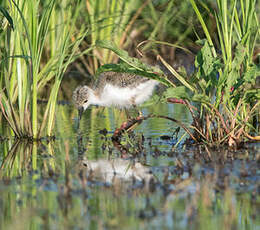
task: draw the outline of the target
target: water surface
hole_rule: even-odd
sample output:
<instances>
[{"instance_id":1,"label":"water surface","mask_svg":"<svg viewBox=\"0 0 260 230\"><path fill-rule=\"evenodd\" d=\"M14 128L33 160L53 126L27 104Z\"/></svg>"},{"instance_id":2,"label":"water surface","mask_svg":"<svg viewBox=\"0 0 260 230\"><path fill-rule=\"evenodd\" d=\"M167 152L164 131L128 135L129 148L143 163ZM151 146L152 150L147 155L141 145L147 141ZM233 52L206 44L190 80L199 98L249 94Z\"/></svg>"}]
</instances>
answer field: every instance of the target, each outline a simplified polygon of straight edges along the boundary
<instances>
[{"instance_id":1,"label":"water surface","mask_svg":"<svg viewBox=\"0 0 260 230\"><path fill-rule=\"evenodd\" d=\"M259 202L259 169L257 163L259 159L259 144L252 143L247 145L242 150L232 151L224 148L218 151L206 150L202 147L192 147L185 143L185 133L182 129L176 134L177 125L168 120L152 118L144 121L129 134L123 136L120 143L124 149L124 153L111 139L113 133L126 119L126 114L122 110L92 107L85 112L77 130L77 111L70 105L59 105L57 109L57 119L54 132L56 136L54 141L44 140L40 143L34 145L25 141L19 142L12 137L1 143L0 200L0 229L246 229L259 229L259 216L257 210ZM158 114L173 117L187 125L192 121L189 114L184 105L168 105L158 104L142 108L143 115ZM113 170L114 176L104 177L101 169ZM101 162L101 166L94 169L90 172L88 164L97 165ZM143 177L134 175L141 170ZM134 176L125 178L130 171ZM121 171L116 171L115 167L119 167ZM184 138L176 145L182 136ZM120 162L117 166L114 162ZM141 168L137 170L139 163Z\"/></svg>"}]
</instances>

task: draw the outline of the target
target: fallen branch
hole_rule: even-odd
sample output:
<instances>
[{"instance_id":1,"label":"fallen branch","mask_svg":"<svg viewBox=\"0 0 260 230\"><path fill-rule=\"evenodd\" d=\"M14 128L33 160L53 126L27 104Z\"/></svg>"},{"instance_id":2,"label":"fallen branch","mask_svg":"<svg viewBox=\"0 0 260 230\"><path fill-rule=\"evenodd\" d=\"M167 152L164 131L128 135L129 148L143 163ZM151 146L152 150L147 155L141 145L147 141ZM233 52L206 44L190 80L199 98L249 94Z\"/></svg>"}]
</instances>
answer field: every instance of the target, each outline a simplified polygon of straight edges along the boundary
<instances>
[{"instance_id":1,"label":"fallen branch","mask_svg":"<svg viewBox=\"0 0 260 230\"><path fill-rule=\"evenodd\" d=\"M161 118L169 120L176 123L186 131L190 136L193 140L197 142L197 140L193 135L189 129L181 122L173 118L166 116L160 115L156 115L150 114L152 115L144 116L139 116L135 118L125 122L119 127L121 128L116 129L112 137L112 140L118 142L123 132L131 130L136 124L140 124L143 121L149 118Z\"/></svg>"}]
</instances>

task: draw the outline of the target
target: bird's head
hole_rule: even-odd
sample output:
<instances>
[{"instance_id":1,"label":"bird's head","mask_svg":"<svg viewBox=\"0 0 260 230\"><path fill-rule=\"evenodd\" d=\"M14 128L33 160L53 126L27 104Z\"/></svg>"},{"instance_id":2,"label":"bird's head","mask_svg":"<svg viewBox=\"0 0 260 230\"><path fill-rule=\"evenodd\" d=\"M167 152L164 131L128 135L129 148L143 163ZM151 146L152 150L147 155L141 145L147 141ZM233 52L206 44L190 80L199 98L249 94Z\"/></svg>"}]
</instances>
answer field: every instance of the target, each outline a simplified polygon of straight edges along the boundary
<instances>
[{"instance_id":1,"label":"bird's head","mask_svg":"<svg viewBox=\"0 0 260 230\"><path fill-rule=\"evenodd\" d=\"M91 89L87 86L78 86L74 91L72 97L73 102L76 107L78 110L79 115L79 119L81 119L82 113L87 109L90 104L89 100L90 94Z\"/></svg>"}]
</instances>

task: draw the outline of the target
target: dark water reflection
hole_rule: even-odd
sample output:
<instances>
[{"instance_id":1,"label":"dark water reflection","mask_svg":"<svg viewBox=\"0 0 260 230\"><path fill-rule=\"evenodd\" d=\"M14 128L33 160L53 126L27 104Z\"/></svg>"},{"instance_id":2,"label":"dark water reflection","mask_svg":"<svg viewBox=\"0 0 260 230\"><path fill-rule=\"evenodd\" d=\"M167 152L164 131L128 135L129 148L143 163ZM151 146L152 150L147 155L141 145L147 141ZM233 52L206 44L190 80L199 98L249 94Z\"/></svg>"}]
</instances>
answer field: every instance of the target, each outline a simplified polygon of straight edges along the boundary
<instances>
[{"instance_id":1,"label":"dark water reflection","mask_svg":"<svg viewBox=\"0 0 260 230\"><path fill-rule=\"evenodd\" d=\"M259 144L249 144L244 149L234 152L223 149L216 151L206 151L201 147L191 148L185 145L183 140L172 152L172 148L184 134L183 129L179 132L177 138L173 135L177 128L175 124L167 120L159 119L152 119L145 121L130 134L123 137L121 143L127 151L123 155L111 140L112 132L126 120L125 113L112 109L93 108L85 113L78 131L77 128L76 111L70 106L59 106L57 110L57 120L55 130L57 140L49 142L45 140L38 144L33 145L25 142L19 143L12 139L1 143L0 200L0 229L258 229L259 225L258 209L259 193ZM189 114L182 105L176 106L158 105L142 108L145 115L150 113L167 115L188 124L190 120ZM121 179L131 174L128 180ZM107 175L102 174L105 170Z\"/></svg>"}]
</instances>

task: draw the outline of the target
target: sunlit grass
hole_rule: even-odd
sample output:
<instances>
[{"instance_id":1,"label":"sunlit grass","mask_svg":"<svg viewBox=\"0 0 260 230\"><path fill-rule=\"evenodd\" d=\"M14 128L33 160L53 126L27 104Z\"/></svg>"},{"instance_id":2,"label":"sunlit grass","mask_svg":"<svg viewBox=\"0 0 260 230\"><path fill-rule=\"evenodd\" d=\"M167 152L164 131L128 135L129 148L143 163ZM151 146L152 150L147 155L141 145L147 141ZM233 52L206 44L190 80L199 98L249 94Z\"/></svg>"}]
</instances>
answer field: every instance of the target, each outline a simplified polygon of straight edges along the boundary
<instances>
[{"instance_id":1,"label":"sunlit grass","mask_svg":"<svg viewBox=\"0 0 260 230\"><path fill-rule=\"evenodd\" d=\"M79 16L80 2L72 6L67 0L57 4L52 0L41 2L31 1L20 1L17 3L14 1L6 1L6 6L9 6L9 15L13 23L13 30L6 20L7 25L1 33L1 41L0 45L2 50L1 71L1 98L0 103L2 112L16 137L28 137L36 139L43 135L43 130L46 135L51 135L55 115L56 99L63 76L69 64L72 63L79 54L78 47L88 31L84 24L78 29L76 25ZM39 99L39 95L46 85L51 79L53 83L51 88L47 106L42 124L38 124L38 118L37 99Z\"/></svg>"},{"instance_id":2,"label":"sunlit grass","mask_svg":"<svg viewBox=\"0 0 260 230\"><path fill-rule=\"evenodd\" d=\"M143 8L142 1L138 0L118 1L95 0L91 0L86 2L86 20L89 24L91 33L88 39L89 45L94 47L91 55L87 56L87 61L84 61L85 66L90 74L94 75L98 67L103 64L109 63L113 63L117 62L118 58L112 51L100 48L96 46L97 41L102 40L110 40L115 42L119 47L124 48L128 35L134 24L138 16L141 12L139 11Z\"/></svg>"}]
</instances>

